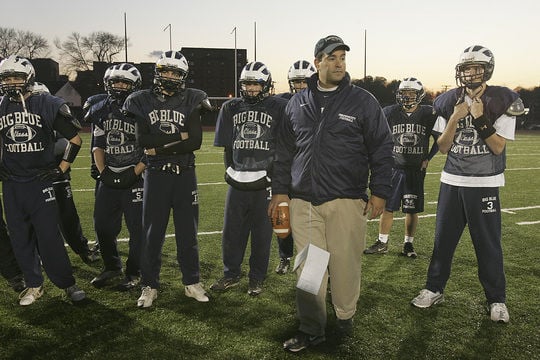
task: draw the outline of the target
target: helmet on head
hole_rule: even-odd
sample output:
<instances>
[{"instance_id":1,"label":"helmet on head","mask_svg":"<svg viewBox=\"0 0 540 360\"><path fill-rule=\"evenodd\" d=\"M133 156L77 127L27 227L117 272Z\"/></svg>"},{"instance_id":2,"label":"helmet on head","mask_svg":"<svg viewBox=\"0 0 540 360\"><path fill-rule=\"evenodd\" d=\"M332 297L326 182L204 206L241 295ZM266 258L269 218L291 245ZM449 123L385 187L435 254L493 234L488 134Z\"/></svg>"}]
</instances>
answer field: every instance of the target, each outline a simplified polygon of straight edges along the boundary
<instances>
[{"instance_id":1,"label":"helmet on head","mask_svg":"<svg viewBox=\"0 0 540 360\"><path fill-rule=\"evenodd\" d=\"M289 68L288 75L288 79L290 90L290 92L296 92L294 85L294 81L305 81L315 73L317 72L314 66L309 62L305 60L298 60Z\"/></svg>"},{"instance_id":2,"label":"helmet on head","mask_svg":"<svg viewBox=\"0 0 540 360\"><path fill-rule=\"evenodd\" d=\"M243 99L250 103L255 103L262 100L269 95L273 85L272 82L271 74L266 65L261 62L250 62L244 66L240 75L239 83L240 85L240 93ZM248 83L258 83L263 87L257 95L249 94L245 87Z\"/></svg>"},{"instance_id":3,"label":"helmet on head","mask_svg":"<svg viewBox=\"0 0 540 360\"><path fill-rule=\"evenodd\" d=\"M35 75L35 71L30 61L25 58L16 55L12 55L1 61L0 64L0 90L7 95L13 100L19 101L27 92L31 91L31 88L34 83ZM3 81L9 77L17 77L21 79L21 82L8 84Z\"/></svg>"},{"instance_id":4,"label":"helmet on head","mask_svg":"<svg viewBox=\"0 0 540 360\"><path fill-rule=\"evenodd\" d=\"M185 81L188 75L189 67L187 60L179 51L167 51L162 53L155 66L155 70L154 83L159 91L163 91L164 90L168 92L175 93L184 89L185 87ZM173 78L165 76L161 73L166 71L172 71L179 76Z\"/></svg>"},{"instance_id":5,"label":"helmet on head","mask_svg":"<svg viewBox=\"0 0 540 360\"><path fill-rule=\"evenodd\" d=\"M466 48L460 55L458 63L455 68L456 72L456 82L458 86L465 86L472 89L479 87L484 82L488 81L491 77L493 73L495 63L493 53L488 49L480 45L476 45ZM483 68L483 73L473 74L466 74L464 70L471 65L479 65Z\"/></svg>"},{"instance_id":6,"label":"helmet on head","mask_svg":"<svg viewBox=\"0 0 540 360\"><path fill-rule=\"evenodd\" d=\"M107 90L110 96L119 101L123 102L130 93L139 89L142 83L142 78L140 72L134 65L127 63L122 63L112 66L112 67L108 75L107 84ZM129 85L127 88L114 86L117 82L122 82Z\"/></svg>"},{"instance_id":7,"label":"helmet on head","mask_svg":"<svg viewBox=\"0 0 540 360\"><path fill-rule=\"evenodd\" d=\"M396 102L400 105L406 109L410 109L418 105L422 100L425 96L425 91L421 82L417 79L413 77L404 78L400 83L398 88L396 92ZM414 91L415 95L411 97L411 92Z\"/></svg>"},{"instance_id":8,"label":"helmet on head","mask_svg":"<svg viewBox=\"0 0 540 360\"><path fill-rule=\"evenodd\" d=\"M46 85L40 82L35 81L33 85L32 92L34 94L50 93L50 91Z\"/></svg>"},{"instance_id":9,"label":"helmet on head","mask_svg":"<svg viewBox=\"0 0 540 360\"><path fill-rule=\"evenodd\" d=\"M108 80L110 76L110 74L114 66L115 65L110 65L105 71L103 78L103 82L105 91L107 92L109 91L108 86Z\"/></svg>"}]
</instances>

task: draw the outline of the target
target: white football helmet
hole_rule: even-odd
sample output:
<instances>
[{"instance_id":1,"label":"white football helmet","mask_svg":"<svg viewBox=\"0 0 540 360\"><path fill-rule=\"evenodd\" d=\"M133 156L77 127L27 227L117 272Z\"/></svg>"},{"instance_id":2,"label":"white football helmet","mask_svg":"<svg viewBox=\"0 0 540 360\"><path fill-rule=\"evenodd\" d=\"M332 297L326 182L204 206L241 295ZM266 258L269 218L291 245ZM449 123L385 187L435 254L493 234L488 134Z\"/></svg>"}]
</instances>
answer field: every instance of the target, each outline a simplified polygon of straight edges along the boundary
<instances>
[{"instance_id":1,"label":"white football helmet","mask_svg":"<svg viewBox=\"0 0 540 360\"><path fill-rule=\"evenodd\" d=\"M250 103L255 103L260 101L269 96L273 85L271 74L266 65L261 62L250 62L244 66L240 75L239 83L240 85L240 93L243 99ZM262 86L262 90L256 95L249 94L246 90L246 83L257 83Z\"/></svg>"},{"instance_id":2,"label":"white football helmet","mask_svg":"<svg viewBox=\"0 0 540 360\"><path fill-rule=\"evenodd\" d=\"M25 58L15 55L11 55L0 62L0 89L2 93L8 96L15 101L20 101L22 96L31 91L31 87L33 86L35 77L35 71L33 65ZM20 78L20 82L7 84L4 80L9 77L16 77Z\"/></svg>"},{"instance_id":3,"label":"white football helmet","mask_svg":"<svg viewBox=\"0 0 540 360\"><path fill-rule=\"evenodd\" d=\"M134 91L140 89L142 82L142 77L138 69L134 65L127 63L122 63L113 66L108 75L107 84L107 90L110 96L119 101L123 102L128 95ZM128 84L129 88L123 88L115 87L115 83L119 82L122 82Z\"/></svg>"},{"instance_id":4,"label":"white football helmet","mask_svg":"<svg viewBox=\"0 0 540 360\"><path fill-rule=\"evenodd\" d=\"M40 82L36 82L38 81L34 82L32 89L32 94L36 94L49 93L50 95L50 91L46 85Z\"/></svg>"},{"instance_id":5,"label":"white football helmet","mask_svg":"<svg viewBox=\"0 0 540 360\"><path fill-rule=\"evenodd\" d=\"M305 60L298 60L289 68L288 75L288 80L291 94L298 91L295 89L294 84L295 81L305 81L315 73L317 72L314 66L309 62Z\"/></svg>"},{"instance_id":6,"label":"white football helmet","mask_svg":"<svg viewBox=\"0 0 540 360\"><path fill-rule=\"evenodd\" d=\"M425 91L421 82L417 79L413 77L409 77L403 79L400 83L398 88L396 92L396 102L400 105L406 109L410 109L420 104L422 100L425 96ZM414 91L415 95L414 97L409 96L411 91Z\"/></svg>"},{"instance_id":7,"label":"white football helmet","mask_svg":"<svg viewBox=\"0 0 540 360\"><path fill-rule=\"evenodd\" d=\"M162 53L156 63L155 70L154 83L159 91L166 90L164 91L175 93L184 89L185 87L185 81L188 75L189 67L187 60L179 51L167 51ZM172 71L177 74L178 74L179 78L172 78L162 75L162 71Z\"/></svg>"},{"instance_id":8,"label":"white football helmet","mask_svg":"<svg viewBox=\"0 0 540 360\"><path fill-rule=\"evenodd\" d=\"M455 68L456 72L455 78L458 86L464 86L473 89L479 87L484 82L488 81L492 76L494 69L494 65L495 65L493 53L488 49L480 45L475 45L467 48L460 55L458 63ZM481 65L483 72L478 74L467 74L465 71L469 65Z\"/></svg>"}]
</instances>

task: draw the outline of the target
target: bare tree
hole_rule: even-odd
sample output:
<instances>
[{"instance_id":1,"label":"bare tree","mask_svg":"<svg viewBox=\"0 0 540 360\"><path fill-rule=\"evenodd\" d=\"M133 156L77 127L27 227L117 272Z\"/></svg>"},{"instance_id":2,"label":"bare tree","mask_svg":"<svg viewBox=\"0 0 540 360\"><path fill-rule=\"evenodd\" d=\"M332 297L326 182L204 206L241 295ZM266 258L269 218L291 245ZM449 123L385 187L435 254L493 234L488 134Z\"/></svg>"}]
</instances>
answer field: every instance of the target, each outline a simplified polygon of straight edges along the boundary
<instances>
[{"instance_id":1,"label":"bare tree","mask_svg":"<svg viewBox=\"0 0 540 360\"><path fill-rule=\"evenodd\" d=\"M78 70L91 70L93 66L94 61L110 63L114 61L115 56L119 54L124 48L124 38L113 34L105 32L94 32L87 36L83 36L76 32L72 32L64 42L57 38L54 43L59 52L60 59L62 60L68 73L72 73Z\"/></svg>"},{"instance_id":2,"label":"bare tree","mask_svg":"<svg viewBox=\"0 0 540 360\"><path fill-rule=\"evenodd\" d=\"M6 28L0 27L0 56L4 58L10 55L20 55L31 59L42 56L47 56L49 52L49 45L46 39L40 35L27 31L17 30L13 28Z\"/></svg>"}]
</instances>

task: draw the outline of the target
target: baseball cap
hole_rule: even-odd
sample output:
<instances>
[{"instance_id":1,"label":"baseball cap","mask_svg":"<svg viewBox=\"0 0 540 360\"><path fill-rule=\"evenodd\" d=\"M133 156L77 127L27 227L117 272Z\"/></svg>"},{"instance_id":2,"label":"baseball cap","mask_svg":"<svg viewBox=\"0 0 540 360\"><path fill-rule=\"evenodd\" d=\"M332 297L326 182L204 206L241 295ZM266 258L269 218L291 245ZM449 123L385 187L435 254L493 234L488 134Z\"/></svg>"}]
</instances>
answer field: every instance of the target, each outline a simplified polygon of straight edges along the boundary
<instances>
[{"instance_id":1,"label":"baseball cap","mask_svg":"<svg viewBox=\"0 0 540 360\"><path fill-rule=\"evenodd\" d=\"M339 48L349 51L350 49L348 45L344 44L343 40L339 37L335 35L330 35L321 39L316 43L315 47L314 56L316 57L322 53L331 54L335 50Z\"/></svg>"}]
</instances>

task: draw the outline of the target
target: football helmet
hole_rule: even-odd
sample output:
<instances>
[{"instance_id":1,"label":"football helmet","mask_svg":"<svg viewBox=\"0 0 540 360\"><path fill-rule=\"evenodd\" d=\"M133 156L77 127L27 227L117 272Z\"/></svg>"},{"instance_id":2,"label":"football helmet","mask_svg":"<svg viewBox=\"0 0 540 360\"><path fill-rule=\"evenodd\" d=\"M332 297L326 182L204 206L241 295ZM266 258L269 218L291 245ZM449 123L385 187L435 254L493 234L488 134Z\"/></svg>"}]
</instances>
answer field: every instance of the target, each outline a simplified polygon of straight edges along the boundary
<instances>
[{"instance_id":1,"label":"football helmet","mask_svg":"<svg viewBox=\"0 0 540 360\"><path fill-rule=\"evenodd\" d=\"M317 72L314 66L309 62L305 60L298 60L289 68L288 75L288 80L291 94L298 91L294 86L294 81L305 81L315 73Z\"/></svg>"},{"instance_id":2,"label":"football helmet","mask_svg":"<svg viewBox=\"0 0 540 360\"><path fill-rule=\"evenodd\" d=\"M11 55L0 62L0 89L2 93L10 97L10 100L19 101L23 98L25 94L31 91L31 87L33 86L35 77L35 71L33 65L25 58L15 55ZM5 79L9 77L15 77L20 78L20 82L6 84Z\"/></svg>"},{"instance_id":3,"label":"football helmet","mask_svg":"<svg viewBox=\"0 0 540 360\"><path fill-rule=\"evenodd\" d=\"M241 97L248 103L255 103L260 101L269 96L273 85L270 71L268 69L264 63L256 61L258 62L251 62L245 65L241 72L239 81ZM261 91L254 95L249 93L246 89L246 83L259 83L262 87Z\"/></svg>"},{"instance_id":4,"label":"football helmet","mask_svg":"<svg viewBox=\"0 0 540 360\"><path fill-rule=\"evenodd\" d=\"M32 89L32 94L39 94L46 93L50 93L50 91L46 85L40 82L36 82L38 81L34 82Z\"/></svg>"},{"instance_id":5,"label":"football helmet","mask_svg":"<svg viewBox=\"0 0 540 360\"><path fill-rule=\"evenodd\" d=\"M425 91L421 82L417 79L413 77L409 77L403 79L400 83L396 92L396 102L400 105L406 109L411 109L420 104L422 100L425 96ZM414 91L415 94L414 97L410 94Z\"/></svg>"},{"instance_id":6,"label":"football helmet","mask_svg":"<svg viewBox=\"0 0 540 360\"><path fill-rule=\"evenodd\" d=\"M455 78L458 86L464 86L468 88L474 89L480 86L484 82L488 81L492 76L495 63L493 53L488 49L480 45L476 45L466 48L460 55L458 63L455 68L456 72ZM464 71L471 65L480 65L482 72L478 73L472 73Z\"/></svg>"},{"instance_id":7,"label":"football helmet","mask_svg":"<svg viewBox=\"0 0 540 360\"><path fill-rule=\"evenodd\" d=\"M154 83L158 91L163 91L174 93L181 91L185 88L185 81L188 75L189 67L187 60L179 51L167 51L162 53L155 66L155 70ZM163 76L162 72L166 71L171 71L178 75L178 77Z\"/></svg>"},{"instance_id":8,"label":"football helmet","mask_svg":"<svg viewBox=\"0 0 540 360\"><path fill-rule=\"evenodd\" d=\"M134 91L140 89L142 82L142 78L140 72L134 65L127 63L122 63L113 66L108 75L107 84L107 90L109 95L118 101L123 102L128 95ZM119 81L128 85L128 87L121 87L115 86Z\"/></svg>"},{"instance_id":9,"label":"football helmet","mask_svg":"<svg viewBox=\"0 0 540 360\"><path fill-rule=\"evenodd\" d=\"M103 83L105 91L108 92L108 80L110 76L110 74L114 66L115 65L110 65L106 70L103 77Z\"/></svg>"}]
</instances>

